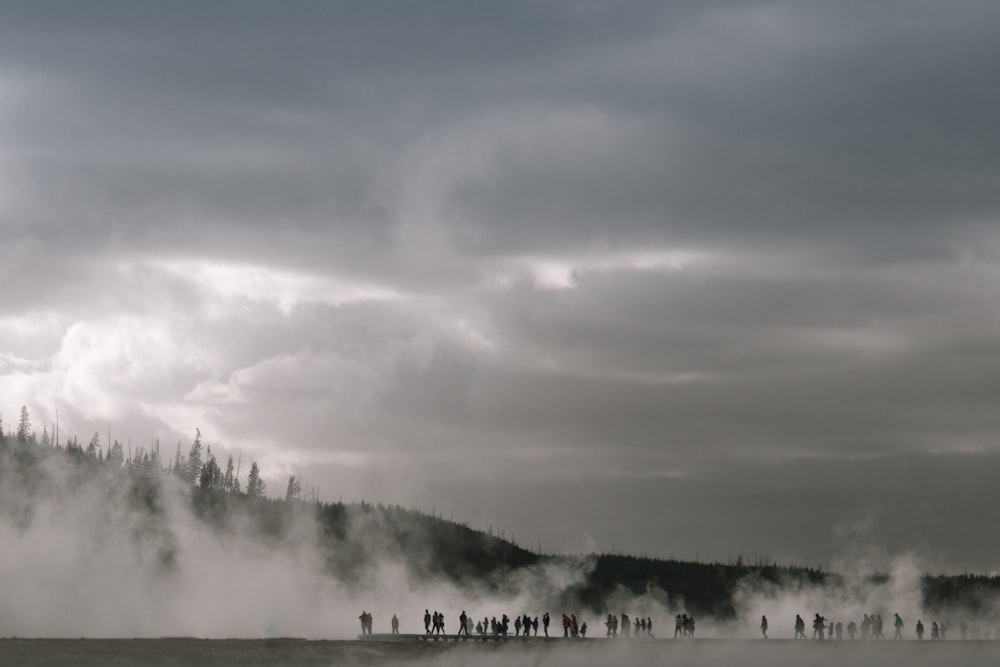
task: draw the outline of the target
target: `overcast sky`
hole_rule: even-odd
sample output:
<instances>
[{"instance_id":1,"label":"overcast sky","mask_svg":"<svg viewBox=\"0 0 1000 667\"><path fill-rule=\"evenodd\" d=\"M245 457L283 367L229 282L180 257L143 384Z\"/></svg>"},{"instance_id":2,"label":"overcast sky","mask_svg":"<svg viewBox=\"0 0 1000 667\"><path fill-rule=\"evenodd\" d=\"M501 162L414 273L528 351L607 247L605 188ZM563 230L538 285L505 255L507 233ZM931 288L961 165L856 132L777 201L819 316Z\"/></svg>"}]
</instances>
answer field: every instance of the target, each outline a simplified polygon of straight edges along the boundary
<instances>
[{"instance_id":1,"label":"overcast sky","mask_svg":"<svg viewBox=\"0 0 1000 667\"><path fill-rule=\"evenodd\" d=\"M780 561L823 565L854 551L917 552L931 568L998 568L1000 425L1000 6L997 2L376 2L38 2L0 3L0 393L6 430L25 404L39 433L59 416L61 433L129 439L135 447L159 437L168 456L199 429L214 450L257 459L275 496L295 473L324 497L401 503L497 530L543 550L618 550L684 558L765 554Z\"/></svg>"}]
</instances>

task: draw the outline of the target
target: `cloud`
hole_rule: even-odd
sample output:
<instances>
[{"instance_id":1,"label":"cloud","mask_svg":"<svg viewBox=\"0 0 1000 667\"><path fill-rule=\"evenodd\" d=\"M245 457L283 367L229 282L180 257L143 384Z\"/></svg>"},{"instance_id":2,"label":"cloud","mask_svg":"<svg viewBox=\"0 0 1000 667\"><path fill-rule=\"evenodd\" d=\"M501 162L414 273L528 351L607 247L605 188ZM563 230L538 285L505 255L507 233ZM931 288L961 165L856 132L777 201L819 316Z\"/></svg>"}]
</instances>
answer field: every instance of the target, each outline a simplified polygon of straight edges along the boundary
<instances>
[{"instance_id":1,"label":"cloud","mask_svg":"<svg viewBox=\"0 0 1000 667\"><path fill-rule=\"evenodd\" d=\"M820 466L807 477L819 486L894 457L992 452L996 445L998 216L995 114L996 6L971 2L870 5L739 3L556 6L529 4L340 7L182 4L171 9L93 2L87 12L36 5L12 11L0 27L0 175L0 281L7 287L0 327L0 394L6 406L26 404L39 422L82 435L108 427L128 437L188 440L198 426L219 451L253 451L271 481L300 468L350 494L467 508L469 517L516 516L526 535L548 536L551 515L540 512L547 476L558 489L559 544L578 545L584 534L619 544L667 545L644 529L660 505L684 504L687 479L747 489L728 464L753 462L785 500L801 489L781 465ZM763 491L718 504L710 496L671 526L681 540L702 541L698 520L764 507L797 528L770 532L763 547L815 556L832 528L795 538L806 520L793 505L774 506ZM971 563L984 554L964 540L953 556ZM947 492L964 489L956 473Z\"/></svg>"}]
</instances>

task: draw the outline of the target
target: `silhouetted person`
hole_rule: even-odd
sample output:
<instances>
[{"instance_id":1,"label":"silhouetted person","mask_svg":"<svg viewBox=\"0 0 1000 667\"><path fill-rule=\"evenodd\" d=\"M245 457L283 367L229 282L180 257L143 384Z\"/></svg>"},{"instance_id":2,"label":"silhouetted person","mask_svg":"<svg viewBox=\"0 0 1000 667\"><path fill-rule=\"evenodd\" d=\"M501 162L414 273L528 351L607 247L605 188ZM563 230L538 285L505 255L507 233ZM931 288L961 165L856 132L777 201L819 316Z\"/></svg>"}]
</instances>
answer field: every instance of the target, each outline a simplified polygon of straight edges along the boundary
<instances>
[{"instance_id":1,"label":"silhouetted person","mask_svg":"<svg viewBox=\"0 0 1000 667\"><path fill-rule=\"evenodd\" d=\"M916 634L918 640L922 640L924 633L924 625L922 624L922 620L918 620L918 621L915 627Z\"/></svg>"},{"instance_id":2,"label":"silhouetted person","mask_svg":"<svg viewBox=\"0 0 1000 667\"><path fill-rule=\"evenodd\" d=\"M760 630L764 639L768 638L767 632L768 630L768 623L766 615L762 615L760 627Z\"/></svg>"},{"instance_id":3,"label":"silhouetted person","mask_svg":"<svg viewBox=\"0 0 1000 667\"><path fill-rule=\"evenodd\" d=\"M861 637L866 640L870 638L871 628L872 624L872 620L868 614L864 614L863 620L861 624Z\"/></svg>"},{"instance_id":4,"label":"silhouetted person","mask_svg":"<svg viewBox=\"0 0 1000 667\"><path fill-rule=\"evenodd\" d=\"M894 633L893 640L902 640L902 630L904 626L904 622L898 613L894 613Z\"/></svg>"},{"instance_id":5,"label":"silhouetted person","mask_svg":"<svg viewBox=\"0 0 1000 667\"><path fill-rule=\"evenodd\" d=\"M539 620L537 616L533 618L532 622L533 634L537 637L538 630L539 624Z\"/></svg>"},{"instance_id":6,"label":"silhouetted person","mask_svg":"<svg viewBox=\"0 0 1000 667\"><path fill-rule=\"evenodd\" d=\"M399 621L397 615L393 614L391 621L391 632L394 636L399 634Z\"/></svg>"},{"instance_id":7,"label":"silhouetted person","mask_svg":"<svg viewBox=\"0 0 1000 667\"><path fill-rule=\"evenodd\" d=\"M853 620L849 622L847 628L847 632L850 640L856 640L857 630L857 625Z\"/></svg>"},{"instance_id":8,"label":"silhouetted person","mask_svg":"<svg viewBox=\"0 0 1000 667\"><path fill-rule=\"evenodd\" d=\"M546 637L550 636L548 631L550 623L550 614L546 611L543 615L542 619L543 623L544 636Z\"/></svg>"},{"instance_id":9,"label":"silhouetted person","mask_svg":"<svg viewBox=\"0 0 1000 667\"><path fill-rule=\"evenodd\" d=\"M652 625L652 621L651 617L647 617L646 621L647 629L647 636L650 638L655 638L653 634Z\"/></svg>"},{"instance_id":10,"label":"silhouetted person","mask_svg":"<svg viewBox=\"0 0 1000 667\"><path fill-rule=\"evenodd\" d=\"M674 638L676 638L683 633L683 619L682 615L676 615L675 620L675 631Z\"/></svg>"},{"instance_id":11,"label":"silhouetted person","mask_svg":"<svg viewBox=\"0 0 1000 667\"><path fill-rule=\"evenodd\" d=\"M429 610L425 609L424 619L425 634L430 635L431 633L431 622L432 618Z\"/></svg>"},{"instance_id":12,"label":"silhouetted person","mask_svg":"<svg viewBox=\"0 0 1000 667\"><path fill-rule=\"evenodd\" d=\"M798 638L806 639L805 626L804 620L797 613L794 627L795 631L795 639L800 639Z\"/></svg>"},{"instance_id":13,"label":"silhouetted person","mask_svg":"<svg viewBox=\"0 0 1000 667\"><path fill-rule=\"evenodd\" d=\"M364 610L359 617L360 622L361 626L362 634L363 635L367 634L367 614Z\"/></svg>"},{"instance_id":14,"label":"silhouetted person","mask_svg":"<svg viewBox=\"0 0 1000 667\"><path fill-rule=\"evenodd\" d=\"M581 626L580 624L579 633L581 638L585 638L587 630L587 625L585 621Z\"/></svg>"},{"instance_id":15,"label":"silhouetted person","mask_svg":"<svg viewBox=\"0 0 1000 667\"><path fill-rule=\"evenodd\" d=\"M824 639L824 631L825 627L824 620L825 620L820 614L816 613L813 624L813 630L814 630L812 638L822 640Z\"/></svg>"},{"instance_id":16,"label":"silhouetted person","mask_svg":"<svg viewBox=\"0 0 1000 667\"><path fill-rule=\"evenodd\" d=\"M520 632L522 624L522 621L520 617L516 617L514 622L515 634L515 636L520 636Z\"/></svg>"},{"instance_id":17,"label":"silhouetted person","mask_svg":"<svg viewBox=\"0 0 1000 667\"><path fill-rule=\"evenodd\" d=\"M933 640L938 640L940 637L939 631L939 627L936 621L934 621L931 626L930 639Z\"/></svg>"},{"instance_id":18,"label":"silhouetted person","mask_svg":"<svg viewBox=\"0 0 1000 667\"><path fill-rule=\"evenodd\" d=\"M463 609L459 617L459 629L457 635L465 634L465 636L469 636L467 625L468 617Z\"/></svg>"}]
</instances>

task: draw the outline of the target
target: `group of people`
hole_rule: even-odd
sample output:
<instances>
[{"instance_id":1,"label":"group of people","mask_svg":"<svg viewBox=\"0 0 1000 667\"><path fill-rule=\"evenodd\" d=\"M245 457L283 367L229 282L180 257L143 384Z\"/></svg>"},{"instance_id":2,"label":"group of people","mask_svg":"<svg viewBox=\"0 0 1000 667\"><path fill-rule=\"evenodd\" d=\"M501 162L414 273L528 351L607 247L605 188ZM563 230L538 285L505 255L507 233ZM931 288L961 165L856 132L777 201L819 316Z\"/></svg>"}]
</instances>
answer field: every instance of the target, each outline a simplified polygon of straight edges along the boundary
<instances>
[{"instance_id":1,"label":"group of people","mask_svg":"<svg viewBox=\"0 0 1000 667\"><path fill-rule=\"evenodd\" d=\"M362 634L372 635L373 616L367 612L363 610L359 618L361 625Z\"/></svg>"},{"instance_id":2,"label":"group of people","mask_svg":"<svg viewBox=\"0 0 1000 667\"><path fill-rule=\"evenodd\" d=\"M523 614L511 620L505 613L498 619L485 617L481 620L474 619L463 610L459 616L456 636L468 636L477 635L484 638L489 636L508 637L513 625L513 636L526 638L538 636L541 629L544 637L549 637L551 618L547 611L539 617ZM654 638L652 617L633 619L623 612L619 618L611 613L606 616L607 638L623 637ZM564 638L587 638L588 623L578 621L576 614L564 614L560 617ZM423 618L425 636L446 635L445 618L443 613L426 609ZM360 617L363 635L372 635L372 614L363 611ZM683 636L694 636L694 619L684 614L683 619ZM399 635L399 618L394 614L391 621L392 635ZM681 632L682 616L678 616L678 633Z\"/></svg>"},{"instance_id":3,"label":"group of people","mask_svg":"<svg viewBox=\"0 0 1000 667\"><path fill-rule=\"evenodd\" d=\"M618 638L620 629L620 637L627 638L633 637L638 638L653 638L652 627L652 620L650 617L631 619L627 614L622 613L620 619L616 616L608 613L605 623L607 630L606 636L610 638ZM634 635L632 632L634 622Z\"/></svg>"},{"instance_id":4,"label":"group of people","mask_svg":"<svg viewBox=\"0 0 1000 667\"><path fill-rule=\"evenodd\" d=\"M686 614L682 614L675 617L675 632L674 636L675 640L679 636L683 638L694 638L695 634L695 618Z\"/></svg>"},{"instance_id":5,"label":"group of people","mask_svg":"<svg viewBox=\"0 0 1000 667\"><path fill-rule=\"evenodd\" d=\"M841 622L829 621L817 612L813 621L813 639L843 639L846 629L847 639L882 640L886 638L883 631L884 621L879 613L865 614L859 626L852 620L846 626ZM805 622L800 615L796 615L794 627L795 639L807 639ZM892 639L899 640L903 639L904 621L897 612L893 620L894 633ZM932 622L930 639L945 639L946 627L943 623L939 626L937 622ZM922 621L918 620L915 628L918 641L923 639L925 629ZM760 629L764 639L768 638L767 632L768 624L766 616L762 616Z\"/></svg>"},{"instance_id":6,"label":"group of people","mask_svg":"<svg viewBox=\"0 0 1000 667\"><path fill-rule=\"evenodd\" d=\"M475 620L463 610L459 616L457 635L471 636L473 632L482 637L490 636L509 637L511 624L513 625L515 637L523 637L538 636L540 626L545 637L549 636L550 615L546 611L541 617L525 614L515 617L513 621L504 613L500 619L485 617L481 620ZM424 626L426 635L445 635L444 615L436 611L432 613L425 609ZM586 624L576 625L575 615L568 617L563 614L564 636L586 636Z\"/></svg>"}]
</instances>

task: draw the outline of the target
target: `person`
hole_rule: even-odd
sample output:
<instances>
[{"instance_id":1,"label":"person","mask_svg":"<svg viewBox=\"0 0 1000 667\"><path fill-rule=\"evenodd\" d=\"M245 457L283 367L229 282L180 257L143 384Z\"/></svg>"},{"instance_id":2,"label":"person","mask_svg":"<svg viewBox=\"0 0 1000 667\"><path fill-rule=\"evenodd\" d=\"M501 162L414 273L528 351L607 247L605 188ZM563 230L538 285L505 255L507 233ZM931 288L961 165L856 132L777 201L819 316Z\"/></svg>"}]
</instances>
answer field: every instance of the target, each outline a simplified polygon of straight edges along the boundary
<instances>
[{"instance_id":1,"label":"person","mask_svg":"<svg viewBox=\"0 0 1000 667\"><path fill-rule=\"evenodd\" d=\"M571 637L575 638L578 637L578 629L579 631L578 621L574 613L570 615L570 621Z\"/></svg>"},{"instance_id":2,"label":"person","mask_svg":"<svg viewBox=\"0 0 1000 667\"><path fill-rule=\"evenodd\" d=\"M939 634L939 627L936 621L934 621L931 626L930 639L933 640L938 640L940 635Z\"/></svg>"},{"instance_id":3,"label":"person","mask_svg":"<svg viewBox=\"0 0 1000 667\"><path fill-rule=\"evenodd\" d=\"M459 616L459 629L457 635L461 635L464 633L467 637L469 634L467 624L468 618L464 609Z\"/></svg>"},{"instance_id":4,"label":"person","mask_svg":"<svg viewBox=\"0 0 1000 667\"><path fill-rule=\"evenodd\" d=\"M825 620L819 613L816 613L814 619L813 628L814 630L812 638L821 640L824 638Z\"/></svg>"},{"instance_id":5,"label":"person","mask_svg":"<svg viewBox=\"0 0 1000 667\"><path fill-rule=\"evenodd\" d=\"M393 614L391 621L391 632L394 636L399 634L399 620L396 614Z\"/></svg>"},{"instance_id":6,"label":"person","mask_svg":"<svg viewBox=\"0 0 1000 667\"><path fill-rule=\"evenodd\" d=\"M537 636L539 624L539 619L536 615L532 621L532 623L533 633L536 638Z\"/></svg>"},{"instance_id":7,"label":"person","mask_svg":"<svg viewBox=\"0 0 1000 667\"><path fill-rule=\"evenodd\" d=\"M569 638L570 621L569 617L563 612L561 622L562 620L562 625L564 632L563 638Z\"/></svg>"},{"instance_id":8,"label":"person","mask_svg":"<svg viewBox=\"0 0 1000 667\"><path fill-rule=\"evenodd\" d=\"M924 633L924 625L922 624L922 620L918 620L918 621L915 627L916 634L918 640L922 640Z\"/></svg>"},{"instance_id":9,"label":"person","mask_svg":"<svg viewBox=\"0 0 1000 667\"><path fill-rule=\"evenodd\" d=\"M764 639L768 639L767 631L768 629L768 623L766 615L762 615L760 627L760 630Z\"/></svg>"},{"instance_id":10,"label":"person","mask_svg":"<svg viewBox=\"0 0 1000 667\"><path fill-rule=\"evenodd\" d=\"M585 622L580 625L579 632L579 634L581 638L586 638L587 627L587 623Z\"/></svg>"},{"instance_id":11,"label":"person","mask_svg":"<svg viewBox=\"0 0 1000 667\"><path fill-rule=\"evenodd\" d=\"M610 638L613 637L613 628L614 624L612 615L608 613L605 624L607 629L606 637Z\"/></svg>"},{"instance_id":12,"label":"person","mask_svg":"<svg viewBox=\"0 0 1000 667\"><path fill-rule=\"evenodd\" d=\"M646 621L647 631L647 636L650 638L655 638L653 634L652 625L652 621L651 617L647 617Z\"/></svg>"},{"instance_id":13,"label":"person","mask_svg":"<svg viewBox=\"0 0 1000 667\"><path fill-rule=\"evenodd\" d=\"M359 617L361 625L362 635L367 634L367 612L363 611Z\"/></svg>"},{"instance_id":14,"label":"person","mask_svg":"<svg viewBox=\"0 0 1000 667\"><path fill-rule=\"evenodd\" d=\"M795 639L800 639L798 638L806 639L804 618L803 620L797 613L794 627L795 631Z\"/></svg>"},{"instance_id":15,"label":"person","mask_svg":"<svg viewBox=\"0 0 1000 667\"><path fill-rule=\"evenodd\" d=\"M635 619L634 624L634 637L639 638L642 636L641 633L642 626L639 619Z\"/></svg>"},{"instance_id":16,"label":"person","mask_svg":"<svg viewBox=\"0 0 1000 667\"><path fill-rule=\"evenodd\" d=\"M484 635L484 631L482 622L481 621L477 621L475 628L477 635L481 636Z\"/></svg>"},{"instance_id":17,"label":"person","mask_svg":"<svg viewBox=\"0 0 1000 667\"><path fill-rule=\"evenodd\" d=\"M520 632L522 625L522 621L520 615L514 619L515 636L520 636Z\"/></svg>"},{"instance_id":18,"label":"person","mask_svg":"<svg viewBox=\"0 0 1000 667\"><path fill-rule=\"evenodd\" d=\"M425 634L430 635L431 633L431 622L432 618L429 610L425 609L424 620Z\"/></svg>"},{"instance_id":19,"label":"person","mask_svg":"<svg viewBox=\"0 0 1000 667\"><path fill-rule=\"evenodd\" d=\"M904 624L903 620L898 613L895 613L894 628L895 628L893 640L902 640L902 631Z\"/></svg>"},{"instance_id":20,"label":"person","mask_svg":"<svg viewBox=\"0 0 1000 667\"><path fill-rule=\"evenodd\" d=\"M857 633L857 624L853 620L849 622L847 628L847 632L850 640L855 640Z\"/></svg>"},{"instance_id":21,"label":"person","mask_svg":"<svg viewBox=\"0 0 1000 667\"><path fill-rule=\"evenodd\" d=\"M542 619L543 625L544 636L546 637L550 636L548 631L550 623L550 614L546 611L543 615Z\"/></svg>"},{"instance_id":22,"label":"person","mask_svg":"<svg viewBox=\"0 0 1000 667\"><path fill-rule=\"evenodd\" d=\"M675 639L683 632L684 622L682 615L676 615L675 620L675 632L674 637Z\"/></svg>"},{"instance_id":23,"label":"person","mask_svg":"<svg viewBox=\"0 0 1000 667\"><path fill-rule=\"evenodd\" d=\"M873 635L875 639L885 639L883 632L884 622L880 614L875 614L872 626L873 628Z\"/></svg>"},{"instance_id":24,"label":"person","mask_svg":"<svg viewBox=\"0 0 1000 667\"><path fill-rule=\"evenodd\" d=\"M621 625L622 635L625 639L630 637L630 620L628 616L623 612L621 615Z\"/></svg>"},{"instance_id":25,"label":"person","mask_svg":"<svg viewBox=\"0 0 1000 667\"><path fill-rule=\"evenodd\" d=\"M870 636L872 622L868 614L864 614L864 617L861 624L861 638L867 640Z\"/></svg>"}]
</instances>

